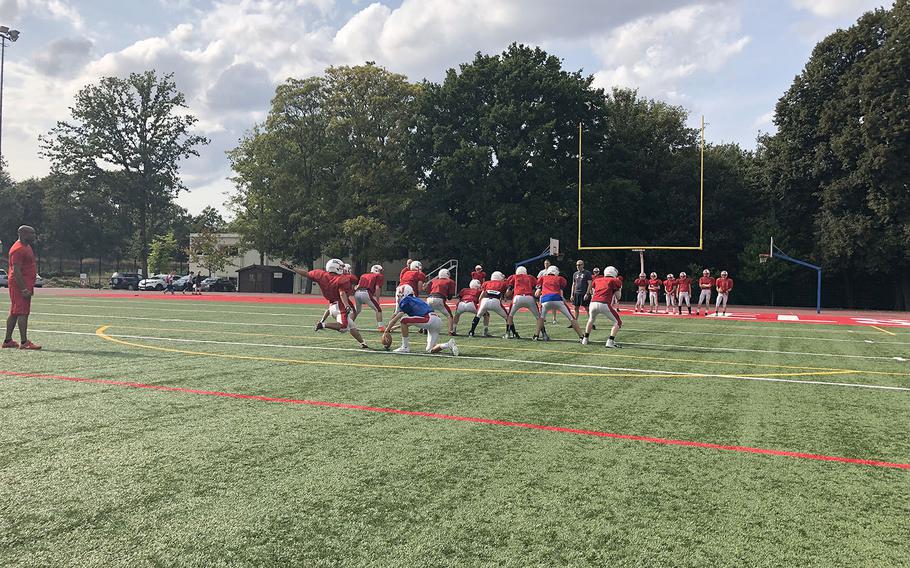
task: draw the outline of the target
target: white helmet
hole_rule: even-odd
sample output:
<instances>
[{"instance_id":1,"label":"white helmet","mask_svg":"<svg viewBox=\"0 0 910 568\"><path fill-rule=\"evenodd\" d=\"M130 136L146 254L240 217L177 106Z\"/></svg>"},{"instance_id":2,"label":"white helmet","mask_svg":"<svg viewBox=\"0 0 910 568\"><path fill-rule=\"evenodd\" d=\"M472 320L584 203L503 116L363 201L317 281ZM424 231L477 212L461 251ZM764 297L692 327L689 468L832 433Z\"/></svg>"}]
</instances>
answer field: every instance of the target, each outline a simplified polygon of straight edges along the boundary
<instances>
[{"instance_id":1,"label":"white helmet","mask_svg":"<svg viewBox=\"0 0 910 568\"><path fill-rule=\"evenodd\" d=\"M410 263L409 268L409 269L414 271L418 271L422 270L422 263L418 261L415 260Z\"/></svg>"},{"instance_id":2,"label":"white helmet","mask_svg":"<svg viewBox=\"0 0 910 568\"><path fill-rule=\"evenodd\" d=\"M404 284L399 286L396 290L396 295L401 298L408 296L414 296L414 290L410 285Z\"/></svg>"},{"instance_id":3,"label":"white helmet","mask_svg":"<svg viewBox=\"0 0 910 568\"><path fill-rule=\"evenodd\" d=\"M371 268L371 273L373 273L377 274L382 273L384 269L383 268L382 266L377 264L378 265L373 265Z\"/></svg>"},{"instance_id":4,"label":"white helmet","mask_svg":"<svg viewBox=\"0 0 910 568\"><path fill-rule=\"evenodd\" d=\"M560 273L558 266L552 265L547 268L546 273L547 275L558 276Z\"/></svg>"},{"instance_id":5,"label":"white helmet","mask_svg":"<svg viewBox=\"0 0 910 568\"><path fill-rule=\"evenodd\" d=\"M721 275L722 277L726 277L728 274L728 272L724 270L725 271L721 271Z\"/></svg>"},{"instance_id":6,"label":"white helmet","mask_svg":"<svg viewBox=\"0 0 910 568\"><path fill-rule=\"evenodd\" d=\"M640 278L645 278L647 277L646 273L642 272L639 275Z\"/></svg>"},{"instance_id":7,"label":"white helmet","mask_svg":"<svg viewBox=\"0 0 910 568\"><path fill-rule=\"evenodd\" d=\"M611 266L607 266L602 273L606 276L611 277L617 277L618 275L618 271L615 267Z\"/></svg>"},{"instance_id":8,"label":"white helmet","mask_svg":"<svg viewBox=\"0 0 910 568\"><path fill-rule=\"evenodd\" d=\"M527 275L527 268L523 266L520 266L516 268L515 274L518 275Z\"/></svg>"},{"instance_id":9,"label":"white helmet","mask_svg":"<svg viewBox=\"0 0 910 568\"><path fill-rule=\"evenodd\" d=\"M479 271L482 270L482 265L479 264L475 266L475 271Z\"/></svg>"},{"instance_id":10,"label":"white helmet","mask_svg":"<svg viewBox=\"0 0 910 568\"><path fill-rule=\"evenodd\" d=\"M350 264L346 263L345 263L343 267L343 270L345 274L349 274L352 272L352 268Z\"/></svg>"},{"instance_id":11,"label":"white helmet","mask_svg":"<svg viewBox=\"0 0 910 568\"><path fill-rule=\"evenodd\" d=\"M704 275L710 275L710 270L708 269L704 269L703 272Z\"/></svg>"},{"instance_id":12,"label":"white helmet","mask_svg":"<svg viewBox=\"0 0 910 568\"><path fill-rule=\"evenodd\" d=\"M675 278L673 274L672 273L667 275L667 279L670 279Z\"/></svg>"},{"instance_id":13,"label":"white helmet","mask_svg":"<svg viewBox=\"0 0 910 568\"><path fill-rule=\"evenodd\" d=\"M448 279L450 278L450 274L449 270L445 269L441 269L438 274L438 277L442 279Z\"/></svg>"},{"instance_id":14,"label":"white helmet","mask_svg":"<svg viewBox=\"0 0 910 568\"><path fill-rule=\"evenodd\" d=\"M472 279L469 284L470 289L479 289L481 288L481 284L480 280L476 279Z\"/></svg>"},{"instance_id":15,"label":"white helmet","mask_svg":"<svg viewBox=\"0 0 910 568\"><path fill-rule=\"evenodd\" d=\"M684 272L680 272L679 275L680 278L686 277L686 273Z\"/></svg>"},{"instance_id":16,"label":"white helmet","mask_svg":"<svg viewBox=\"0 0 910 568\"><path fill-rule=\"evenodd\" d=\"M502 272L498 271L494 271L491 276L491 280L494 281L500 281L504 280L504 275Z\"/></svg>"},{"instance_id":17,"label":"white helmet","mask_svg":"<svg viewBox=\"0 0 910 568\"><path fill-rule=\"evenodd\" d=\"M326 272L337 274L342 274L344 269L344 263L340 259L335 258L328 260L325 266Z\"/></svg>"}]
</instances>

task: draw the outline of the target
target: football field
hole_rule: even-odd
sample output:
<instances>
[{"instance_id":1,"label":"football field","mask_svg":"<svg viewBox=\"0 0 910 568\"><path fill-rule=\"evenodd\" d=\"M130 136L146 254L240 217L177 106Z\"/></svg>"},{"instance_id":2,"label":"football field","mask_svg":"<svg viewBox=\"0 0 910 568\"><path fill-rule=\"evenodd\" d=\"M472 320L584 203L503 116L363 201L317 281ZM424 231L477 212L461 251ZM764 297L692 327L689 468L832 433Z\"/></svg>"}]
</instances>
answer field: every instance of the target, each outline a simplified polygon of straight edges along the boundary
<instances>
[{"instance_id":1,"label":"football field","mask_svg":"<svg viewBox=\"0 0 910 568\"><path fill-rule=\"evenodd\" d=\"M322 305L39 295L34 302L30 336L45 347L41 352L0 351L0 565L5 566L798 566L906 566L910 553L910 338L908 328L729 321L707 318L628 317L620 336L621 350L604 349L606 321L588 346L581 346L564 320L548 327L554 342L500 339L505 325L493 318L494 338L458 338L461 357L423 355L423 336L413 335L411 356L382 352L376 331L363 334L373 350L361 351L349 336L311 329L324 310ZM519 332L530 338L533 322L526 314L515 319ZM359 317L360 327L372 330L372 311ZM466 333L471 319L464 317L458 332Z\"/></svg>"}]
</instances>

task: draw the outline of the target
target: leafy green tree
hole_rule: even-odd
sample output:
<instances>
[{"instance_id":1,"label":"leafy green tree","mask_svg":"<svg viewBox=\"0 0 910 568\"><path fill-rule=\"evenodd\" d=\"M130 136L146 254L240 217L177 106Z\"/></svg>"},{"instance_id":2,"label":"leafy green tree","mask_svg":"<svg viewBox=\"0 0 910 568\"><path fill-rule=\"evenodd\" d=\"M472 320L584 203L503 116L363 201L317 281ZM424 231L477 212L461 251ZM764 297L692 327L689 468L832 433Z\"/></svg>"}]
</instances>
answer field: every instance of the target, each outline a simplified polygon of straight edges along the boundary
<instances>
[{"instance_id":1,"label":"leafy green tree","mask_svg":"<svg viewBox=\"0 0 910 568\"><path fill-rule=\"evenodd\" d=\"M188 254L191 261L205 268L210 273L224 271L230 258L228 251L228 247L221 245L218 233L210 228L206 226L202 231L191 238Z\"/></svg>"},{"instance_id":2,"label":"leafy green tree","mask_svg":"<svg viewBox=\"0 0 910 568\"><path fill-rule=\"evenodd\" d=\"M41 137L42 155L50 159L55 172L97 177L115 176L116 182L111 181L110 186L115 188L114 200L135 218L138 254L146 273L150 232L153 225L183 186L179 176L179 161L198 154L197 147L208 143L208 138L190 133L198 119L182 110L186 107L185 95L178 91L171 74L160 76L154 71L132 74L127 78L107 77L82 89L76 96L75 104L71 107L72 121L59 121L49 133Z\"/></svg>"},{"instance_id":3,"label":"leafy green tree","mask_svg":"<svg viewBox=\"0 0 910 568\"><path fill-rule=\"evenodd\" d=\"M159 235L154 238L151 244L148 265L151 274L159 274L171 269L173 263L178 249L178 244L172 231L164 235Z\"/></svg>"}]
</instances>

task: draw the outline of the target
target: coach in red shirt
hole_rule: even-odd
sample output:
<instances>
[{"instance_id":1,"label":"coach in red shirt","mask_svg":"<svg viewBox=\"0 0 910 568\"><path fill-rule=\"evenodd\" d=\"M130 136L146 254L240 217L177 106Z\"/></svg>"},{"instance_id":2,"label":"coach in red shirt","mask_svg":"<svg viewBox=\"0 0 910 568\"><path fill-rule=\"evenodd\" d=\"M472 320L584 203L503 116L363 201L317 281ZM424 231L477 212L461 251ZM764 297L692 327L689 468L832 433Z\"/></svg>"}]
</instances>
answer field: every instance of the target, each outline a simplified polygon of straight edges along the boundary
<instances>
[{"instance_id":1,"label":"coach in red shirt","mask_svg":"<svg viewBox=\"0 0 910 568\"><path fill-rule=\"evenodd\" d=\"M23 224L18 230L19 238L9 250L9 278L8 283L11 302L10 314L7 320L6 336L1 348L15 348L29 350L38 350L42 348L28 340L27 334L28 320L37 274L36 259L31 245L35 240L37 231L32 227ZM13 332L18 324L20 333L21 343L15 342L12 338Z\"/></svg>"}]
</instances>

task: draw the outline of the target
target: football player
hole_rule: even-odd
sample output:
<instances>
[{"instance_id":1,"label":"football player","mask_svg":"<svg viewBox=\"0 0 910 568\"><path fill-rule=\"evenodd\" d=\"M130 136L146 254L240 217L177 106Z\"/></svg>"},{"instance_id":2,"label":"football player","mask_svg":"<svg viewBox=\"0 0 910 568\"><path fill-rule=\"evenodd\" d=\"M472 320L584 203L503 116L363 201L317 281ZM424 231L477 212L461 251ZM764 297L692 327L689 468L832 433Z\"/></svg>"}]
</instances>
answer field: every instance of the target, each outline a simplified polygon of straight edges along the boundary
<instances>
[{"instance_id":1,"label":"football player","mask_svg":"<svg viewBox=\"0 0 910 568\"><path fill-rule=\"evenodd\" d=\"M422 263L416 260L408 259L404 268L401 270L399 280L399 287L406 284L410 286L414 293L415 297L419 297L420 293L424 288L426 280L426 276L422 271ZM396 297L396 311L398 308L400 298Z\"/></svg>"},{"instance_id":2,"label":"football player","mask_svg":"<svg viewBox=\"0 0 910 568\"><path fill-rule=\"evenodd\" d=\"M728 271L721 271L720 278L717 279L715 283L717 292L717 297L715 309L715 315L719 314L722 305L723 315L726 315L726 307L730 292L733 288L733 280L728 277Z\"/></svg>"},{"instance_id":3,"label":"football player","mask_svg":"<svg viewBox=\"0 0 910 568\"><path fill-rule=\"evenodd\" d=\"M558 311L564 314L570 321L572 327L581 339L583 335L563 296L563 291L567 284L566 279L560 275L558 267L550 266L547 270L547 274L541 278L541 314L538 320L536 333L532 339L537 340L542 339L546 341L550 339L544 326L547 312L552 311Z\"/></svg>"},{"instance_id":4,"label":"football player","mask_svg":"<svg viewBox=\"0 0 910 568\"><path fill-rule=\"evenodd\" d=\"M705 315L707 316L710 309L712 291L715 285L715 279L710 274L710 270L704 268L702 277L699 280L700 295L696 311L696 315L700 315L701 307L704 302L705 307Z\"/></svg>"},{"instance_id":5,"label":"football player","mask_svg":"<svg viewBox=\"0 0 910 568\"><path fill-rule=\"evenodd\" d=\"M683 303L684 301L688 309L688 315L692 314L690 301L691 287L692 281L685 272L680 272L679 277L676 282L677 286L677 306L679 315L682 315L682 309Z\"/></svg>"},{"instance_id":6,"label":"football player","mask_svg":"<svg viewBox=\"0 0 910 568\"><path fill-rule=\"evenodd\" d=\"M451 335L457 336L457 326L462 313L470 313L476 315L478 307L482 284L479 280L474 279L469 283L469 287L461 289L458 293L459 301L455 312ZM487 328L489 324L489 314L484 314L484 324Z\"/></svg>"},{"instance_id":7,"label":"football player","mask_svg":"<svg viewBox=\"0 0 910 568\"><path fill-rule=\"evenodd\" d=\"M514 316L520 309L527 309L534 317L535 322L539 319L540 313L534 293L537 283L537 279L527 274L527 268L523 266L516 267L515 274L509 277L507 283L513 290L513 298L508 312L507 325L507 337L511 339L521 339L514 325Z\"/></svg>"},{"instance_id":8,"label":"football player","mask_svg":"<svg viewBox=\"0 0 910 568\"><path fill-rule=\"evenodd\" d=\"M658 278L656 272L651 272L648 282L649 302L649 313L658 313L658 297L659 291L662 285L662 281Z\"/></svg>"},{"instance_id":9,"label":"football player","mask_svg":"<svg viewBox=\"0 0 910 568\"><path fill-rule=\"evenodd\" d=\"M316 269L310 270L299 268L289 262L281 262L282 266L316 282L325 299L330 303L330 314L337 321L326 324L319 322L315 325L315 332L324 329L332 329L342 333L348 332L364 349L368 348L353 319L348 316L354 311L353 302L353 287L348 277L343 272L344 263L338 259L330 259L326 264L325 270Z\"/></svg>"},{"instance_id":10,"label":"football player","mask_svg":"<svg viewBox=\"0 0 910 568\"><path fill-rule=\"evenodd\" d=\"M435 279L431 280L427 289L428 294L427 303L437 312L446 314L448 325L448 331L451 335L453 331L453 314L447 303L448 300L455 296L456 290L456 283L452 280L448 269L441 269Z\"/></svg>"},{"instance_id":11,"label":"football player","mask_svg":"<svg viewBox=\"0 0 910 568\"><path fill-rule=\"evenodd\" d=\"M538 284L538 291L537 289L536 294L539 298L540 294L540 283L541 279L545 276L552 263L549 259L545 259L543 263L543 269L539 271L537 276ZM555 326L557 323L556 312L553 312L553 318L552 322Z\"/></svg>"},{"instance_id":12,"label":"football player","mask_svg":"<svg viewBox=\"0 0 910 568\"><path fill-rule=\"evenodd\" d=\"M665 292L666 310L667 314L675 313L676 301L676 280L673 274L668 274L666 280L664 280L663 284Z\"/></svg>"},{"instance_id":13,"label":"football player","mask_svg":"<svg viewBox=\"0 0 910 568\"><path fill-rule=\"evenodd\" d=\"M401 331L401 346L394 351L398 353L409 353L409 326L414 326L421 330L426 330L427 336L426 353L438 353L447 348L456 357L460 352L454 340L439 344L438 340L442 323L428 303L416 297L413 288L408 284L398 286L396 290L396 297L400 298L399 302L398 311L391 319L387 328L383 335L383 344L391 344L391 332L400 325Z\"/></svg>"},{"instance_id":14,"label":"football player","mask_svg":"<svg viewBox=\"0 0 910 568\"><path fill-rule=\"evenodd\" d=\"M384 331L384 327L382 319L382 308L379 300L385 280L384 281L383 267L377 264L371 267L370 272L361 275L356 288L354 297L356 314L360 314L364 305L369 306L375 313L378 331Z\"/></svg>"},{"instance_id":15,"label":"football player","mask_svg":"<svg viewBox=\"0 0 910 568\"><path fill-rule=\"evenodd\" d=\"M477 280L482 283L486 280L486 275L481 264L476 265L474 270L471 274L471 278Z\"/></svg>"},{"instance_id":16,"label":"football player","mask_svg":"<svg viewBox=\"0 0 910 568\"><path fill-rule=\"evenodd\" d=\"M597 316L602 314L613 323L609 338L606 344L606 348L616 348L620 347L615 342L615 338L622 325L622 320L612 304L612 298L622 286L622 282L618 277L618 270L612 266L608 266L603 270L604 277L595 280L592 284L592 296L590 305L588 310L589 316L584 335L582 339L582 344L588 344L589 336L594 327Z\"/></svg>"},{"instance_id":17,"label":"football player","mask_svg":"<svg viewBox=\"0 0 910 568\"><path fill-rule=\"evenodd\" d=\"M648 281L647 276L643 271L634 282L634 284L637 288L637 295L635 307L635 312L645 312L645 304L647 299L648 289Z\"/></svg>"},{"instance_id":18,"label":"football player","mask_svg":"<svg viewBox=\"0 0 910 568\"><path fill-rule=\"evenodd\" d=\"M491 274L491 280L481 284L480 306L472 322L471 330L468 335L473 337L477 326L482 317L492 312L497 314L503 317L504 321L508 322L508 316L502 304L502 300L508 287L503 272L496 271ZM488 316L484 323L484 328L483 337L489 337L493 336L489 332L489 320Z\"/></svg>"}]
</instances>

